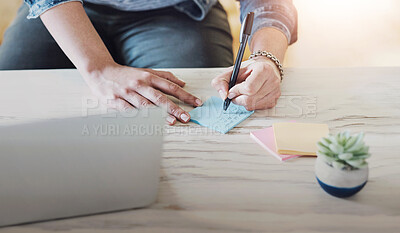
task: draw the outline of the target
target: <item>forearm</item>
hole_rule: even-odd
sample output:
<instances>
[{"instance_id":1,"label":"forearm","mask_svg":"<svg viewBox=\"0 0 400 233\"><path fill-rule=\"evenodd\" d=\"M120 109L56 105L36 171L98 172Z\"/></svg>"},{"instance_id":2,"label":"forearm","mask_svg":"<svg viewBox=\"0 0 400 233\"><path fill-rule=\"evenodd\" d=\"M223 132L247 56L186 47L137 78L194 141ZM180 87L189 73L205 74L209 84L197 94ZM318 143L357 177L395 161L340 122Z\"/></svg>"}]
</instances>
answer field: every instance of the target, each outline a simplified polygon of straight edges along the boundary
<instances>
[{"instance_id":1,"label":"forearm","mask_svg":"<svg viewBox=\"0 0 400 233\"><path fill-rule=\"evenodd\" d=\"M254 12L255 14L253 26L253 30L254 34L251 36L250 47L252 52L259 50L271 52L273 54L282 62L288 45L294 43L297 39L297 11L292 0L240 0L241 12L242 21L248 12Z\"/></svg>"},{"instance_id":2,"label":"forearm","mask_svg":"<svg viewBox=\"0 0 400 233\"><path fill-rule=\"evenodd\" d=\"M69 2L55 7L47 11L40 16L44 24L53 37L64 52L84 77L91 75L91 73L96 72L114 62L112 57L98 34L87 16L81 3L77 2Z\"/></svg>"},{"instance_id":3,"label":"forearm","mask_svg":"<svg viewBox=\"0 0 400 233\"><path fill-rule=\"evenodd\" d=\"M259 30L253 35L251 40L250 47L251 52L255 52L259 50L269 52L276 56L282 63L288 46L287 37L279 30L271 27L267 27Z\"/></svg>"}]
</instances>

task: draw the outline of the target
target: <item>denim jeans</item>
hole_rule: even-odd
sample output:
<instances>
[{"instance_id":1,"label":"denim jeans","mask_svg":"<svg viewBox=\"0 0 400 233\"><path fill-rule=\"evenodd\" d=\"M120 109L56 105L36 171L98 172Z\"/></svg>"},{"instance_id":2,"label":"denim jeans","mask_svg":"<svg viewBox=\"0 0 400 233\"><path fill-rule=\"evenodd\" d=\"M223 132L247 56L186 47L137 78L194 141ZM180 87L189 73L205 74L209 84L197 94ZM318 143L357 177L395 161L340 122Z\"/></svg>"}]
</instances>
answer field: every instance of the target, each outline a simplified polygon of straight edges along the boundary
<instances>
[{"instance_id":1,"label":"denim jeans","mask_svg":"<svg viewBox=\"0 0 400 233\"><path fill-rule=\"evenodd\" d=\"M142 12L127 12L100 5L85 3L84 7L91 21L116 62L133 67L148 68L160 68L215 67L229 66L233 64L232 39L226 14L222 6L218 3L211 9L203 21L196 21L172 7ZM4 35L3 43L0 47L0 70L25 69L44 69L73 68L73 65L62 51L44 26L40 19L26 19L28 12L28 6L22 5L15 19Z\"/></svg>"}]
</instances>

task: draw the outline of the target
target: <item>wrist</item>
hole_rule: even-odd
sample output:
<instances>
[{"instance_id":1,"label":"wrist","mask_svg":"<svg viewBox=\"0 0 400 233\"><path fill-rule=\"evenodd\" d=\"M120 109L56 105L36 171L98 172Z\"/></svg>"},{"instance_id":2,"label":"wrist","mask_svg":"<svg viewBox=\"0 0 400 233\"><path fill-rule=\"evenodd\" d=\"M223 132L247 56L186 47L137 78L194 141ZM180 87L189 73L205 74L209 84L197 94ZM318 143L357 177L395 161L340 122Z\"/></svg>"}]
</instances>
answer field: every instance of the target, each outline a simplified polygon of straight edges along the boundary
<instances>
[{"instance_id":1,"label":"wrist","mask_svg":"<svg viewBox=\"0 0 400 233\"><path fill-rule=\"evenodd\" d=\"M102 77L108 72L113 69L114 69L120 65L116 63L113 59L98 59L90 61L86 64L79 66L77 66L77 68L85 79L98 79Z\"/></svg>"},{"instance_id":2,"label":"wrist","mask_svg":"<svg viewBox=\"0 0 400 233\"><path fill-rule=\"evenodd\" d=\"M255 57L249 60L253 60L257 62L264 62L270 67L271 67L277 79L281 80L280 71L274 62L269 59L268 58L259 56L260 57Z\"/></svg>"},{"instance_id":3,"label":"wrist","mask_svg":"<svg viewBox=\"0 0 400 233\"><path fill-rule=\"evenodd\" d=\"M283 70L282 65L277 57L275 57L272 53L265 51L259 51L252 53L249 58L249 59L253 60L258 58L259 59L263 59L261 60L267 62L270 66L274 68L274 71L276 71L277 76L280 81L282 81L284 75L284 71Z\"/></svg>"},{"instance_id":4,"label":"wrist","mask_svg":"<svg viewBox=\"0 0 400 233\"><path fill-rule=\"evenodd\" d=\"M268 51L275 55L282 63L288 46L288 42L286 36L280 31L274 28L270 27L265 27L267 28L262 28L256 31L252 37L252 40L250 44L250 48L252 52L255 52L259 50L264 51Z\"/></svg>"}]
</instances>

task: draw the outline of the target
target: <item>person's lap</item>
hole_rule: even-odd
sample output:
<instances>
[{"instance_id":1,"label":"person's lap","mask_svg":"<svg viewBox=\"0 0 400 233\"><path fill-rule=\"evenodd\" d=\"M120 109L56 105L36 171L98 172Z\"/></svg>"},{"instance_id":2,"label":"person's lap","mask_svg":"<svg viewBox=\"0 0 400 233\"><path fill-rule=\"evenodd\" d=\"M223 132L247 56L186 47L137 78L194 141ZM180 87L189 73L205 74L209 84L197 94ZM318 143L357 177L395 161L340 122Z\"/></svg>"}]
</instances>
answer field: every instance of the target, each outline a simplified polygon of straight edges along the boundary
<instances>
[{"instance_id":1,"label":"person's lap","mask_svg":"<svg viewBox=\"0 0 400 233\"><path fill-rule=\"evenodd\" d=\"M123 12L92 4L86 4L85 8L92 22L116 61L121 64L143 68L194 67L216 67L232 65L233 60L232 49L232 40L225 12L220 4L211 9L206 18L201 23L191 19L184 14L169 8L145 12ZM40 19L25 19L29 9L25 6L21 6L16 18L4 35L3 43L0 47L0 70L21 69L37 69L74 68L72 64L59 47L44 26Z\"/></svg>"},{"instance_id":2,"label":"person's lap","mask_svg":"<svg viewBox=\"0 0 400 233\"><path fill-rule=\"evenodd\" d=\"M139 13L129 21L118 28L119 34L116 35L115 40L116 51L120 51L120 56L125 64L136 67L206 67L227 66L232 65L232 39L230 34L229 25L226 19L226 14L221 5L214 7L203 21L199 22L191 19L183 13L178 12L171 8L150 12L154 17L148 17L147 12ZM145 24L139 19L146 18Z\"/></svg>"}]
</instances>

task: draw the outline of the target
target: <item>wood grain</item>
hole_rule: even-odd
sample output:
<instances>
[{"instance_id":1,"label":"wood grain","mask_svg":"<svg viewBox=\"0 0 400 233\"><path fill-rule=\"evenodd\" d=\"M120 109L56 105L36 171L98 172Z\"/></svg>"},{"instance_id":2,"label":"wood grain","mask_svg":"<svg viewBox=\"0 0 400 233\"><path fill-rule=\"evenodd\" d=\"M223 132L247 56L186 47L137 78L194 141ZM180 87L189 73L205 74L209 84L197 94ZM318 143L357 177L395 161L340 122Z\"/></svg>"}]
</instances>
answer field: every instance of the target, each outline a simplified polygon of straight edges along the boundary
<instances>
[{"instance_id":1,"label":"wood grain","mask_svg":"<svg viewBox=\"0 0 400 233\"><path fill-rule=\"evenodd\" d=\"M282 96L276 108L257 112L226 135L216 133L192 123L166 127L166 132L159 197L157 203L146 209L128 211L4 228L0 232L177 232L398 232L400 225L400 144L400 68L339 68L335 69L289 69L282 85ZM268 126L275 121L289 121L327 123L333 133L347 128L353 132L366 131L366 142L370 145L372 156L369 160L370 178L365 188L356 196L346 199L339 199L327 195L317 184L314 175L314 158L298 158L284 163L280 162L254 142L248 132ZM79 115L86 111L86 100L91 98L90 92L76 70L54 70L50 71L0 71L0 126L36 120ZM210 87L210 80L223 69L172 69L173 73L187 82L186 89L204 99L217 93ZM89 112L102 111L100 106ZM191 107L183 106L190 111Z\"/></svg>"}]
</instances>

